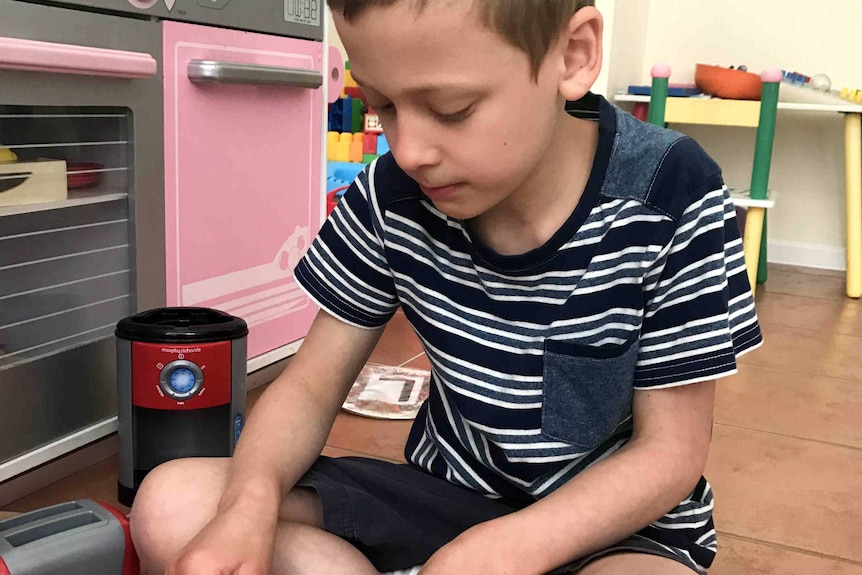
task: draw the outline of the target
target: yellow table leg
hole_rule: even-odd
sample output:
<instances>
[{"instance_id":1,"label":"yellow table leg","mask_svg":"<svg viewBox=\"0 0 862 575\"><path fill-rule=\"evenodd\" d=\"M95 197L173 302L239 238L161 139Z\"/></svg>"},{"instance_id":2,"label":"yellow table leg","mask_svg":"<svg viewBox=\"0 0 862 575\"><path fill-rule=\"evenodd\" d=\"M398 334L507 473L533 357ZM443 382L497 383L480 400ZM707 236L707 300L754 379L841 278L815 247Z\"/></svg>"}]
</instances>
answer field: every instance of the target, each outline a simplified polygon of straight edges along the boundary
<instances>
[{"instance_id":1,"label":"yellow table leg","mask_svg":"<svg viewBox=\"0 0 862 575\"><path fill-rule=\"evenodd\" d=\"M745 261L748 277L753 295L756 291L758 266L765 213L765 208L753 207L749 207L747 210L743 242Z\"/></svg>"},{"instance_id":2,"label":"yellow table leg","mask_svg":"<svg viewBox=\"0 0 862 575\"><path fill-rule=\"evenodd\" d=\"M852 298L862 298L862 114L856 113L846 113L845 118L846 214L847 220L847 266L846 287L847 295Z\"/></svg>"}]
</instances>

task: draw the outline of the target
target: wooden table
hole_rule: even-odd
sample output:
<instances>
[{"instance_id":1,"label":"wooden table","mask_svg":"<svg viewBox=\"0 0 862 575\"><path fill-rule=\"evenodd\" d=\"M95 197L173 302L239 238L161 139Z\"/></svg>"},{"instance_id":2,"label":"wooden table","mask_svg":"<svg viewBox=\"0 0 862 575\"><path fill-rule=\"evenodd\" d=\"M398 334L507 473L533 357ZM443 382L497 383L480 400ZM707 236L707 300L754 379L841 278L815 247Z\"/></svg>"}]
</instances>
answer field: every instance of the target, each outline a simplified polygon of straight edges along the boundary
<instances>
[{"instance_id":1,"label":"wooden table","mask_svg":"<svg viewBox=\"0 0 862 575\"><path fill-rule=\"evenodd\" d=\"M845 135L844 143L845 155L846 187L845 191L847 252L846 293L851 298L862 298L862 106L849 103L817 104L779 102L778 111L820 113L840 113L844 115ZM672 98L667 98L666 122L672 123L756 127L759 120L759 102L717 99L696 97L688 98ZM618 93L613 99L618 102L649 103L649 96L638 96Z\"/></svg>"}]
</instances>

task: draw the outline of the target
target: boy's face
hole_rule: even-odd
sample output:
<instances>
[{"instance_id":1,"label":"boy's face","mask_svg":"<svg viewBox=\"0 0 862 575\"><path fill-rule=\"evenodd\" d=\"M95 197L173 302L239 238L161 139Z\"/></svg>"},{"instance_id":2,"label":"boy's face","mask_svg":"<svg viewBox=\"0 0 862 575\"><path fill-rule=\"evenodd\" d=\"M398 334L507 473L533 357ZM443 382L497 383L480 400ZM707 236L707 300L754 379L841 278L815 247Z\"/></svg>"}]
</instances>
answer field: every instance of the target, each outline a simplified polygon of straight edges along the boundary
<instances>
[{"instance_id":1,"label":"boy's face","mask_svg":"<svg viewBox=\"0 0 862 575\"><path fill-rule=\"evenodd\" d=\"M418 14L407 0L390 6L371 8L349 23L335 12L336 26L350 58L352 72L370 105L379 113L392 152L400 167L421 185L438 209L458 219L471 219L528 191L541 168L555 132L566 119L558 84L564 67L553 46L535 82L527 56L478 22L470 0L433 0Z\"/></svg>"}]
</instances>

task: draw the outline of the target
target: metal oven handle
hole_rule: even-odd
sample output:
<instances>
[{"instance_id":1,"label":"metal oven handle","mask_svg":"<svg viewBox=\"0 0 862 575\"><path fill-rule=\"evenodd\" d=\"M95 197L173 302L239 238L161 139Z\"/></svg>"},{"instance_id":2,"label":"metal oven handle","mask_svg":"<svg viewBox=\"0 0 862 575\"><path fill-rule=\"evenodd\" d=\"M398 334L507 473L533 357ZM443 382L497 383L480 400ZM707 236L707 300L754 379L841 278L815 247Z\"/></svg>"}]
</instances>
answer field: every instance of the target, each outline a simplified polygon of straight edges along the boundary
<instances>
[{"instance_id":1,"label":"metal oven handle","mask_svg":"<svg viewBox=\"0 0 862 575\"><path fill-rule=\"evenodd\" d=\"M191 60L187 67L188 79L194 83L213 83L259 85L271 85L288 86L304 88L320 88L323 83L323 76L320 72L298 68L258 65L206 60Z\"/></svg>"},{"instance_id":2,"label":"metal oven handle","mask_svg":"<svg viewBox=\"0 0 862 575\"><path fill-rule=\"evenodd\" d=\"M151 54L40 41L27 40L16 38L0 37L0 69L18 70L126 78L145 78L155 76L157 71L157 63Z\"/></svg>"}]
</instances>

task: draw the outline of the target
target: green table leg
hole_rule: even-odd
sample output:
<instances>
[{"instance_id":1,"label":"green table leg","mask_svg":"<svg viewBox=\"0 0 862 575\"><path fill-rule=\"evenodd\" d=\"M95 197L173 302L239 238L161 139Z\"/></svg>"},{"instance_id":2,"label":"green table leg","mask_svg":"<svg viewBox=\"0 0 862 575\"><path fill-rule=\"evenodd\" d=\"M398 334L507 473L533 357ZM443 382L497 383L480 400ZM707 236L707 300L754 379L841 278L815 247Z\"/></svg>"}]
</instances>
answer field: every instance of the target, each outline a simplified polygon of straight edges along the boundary
<instances>
[{"instance_id":1,"label":"green table leg","mask_svg":"<svg viewBox=\"0 0 862 575\"><path fill-rule=\"evenodd\" d=\"M648 123L665 128L666 106L669 90L669 78L671 74L671 68L664 64L658 64L651 69L652 81L648 119Z\"/></svg>"}]
</instances>

